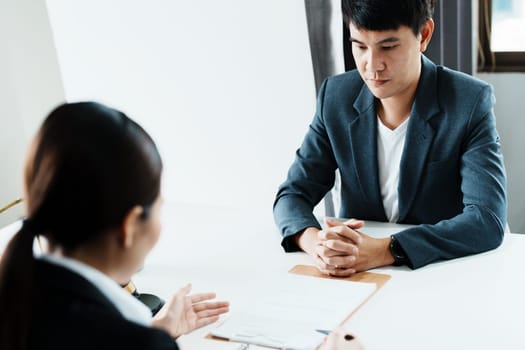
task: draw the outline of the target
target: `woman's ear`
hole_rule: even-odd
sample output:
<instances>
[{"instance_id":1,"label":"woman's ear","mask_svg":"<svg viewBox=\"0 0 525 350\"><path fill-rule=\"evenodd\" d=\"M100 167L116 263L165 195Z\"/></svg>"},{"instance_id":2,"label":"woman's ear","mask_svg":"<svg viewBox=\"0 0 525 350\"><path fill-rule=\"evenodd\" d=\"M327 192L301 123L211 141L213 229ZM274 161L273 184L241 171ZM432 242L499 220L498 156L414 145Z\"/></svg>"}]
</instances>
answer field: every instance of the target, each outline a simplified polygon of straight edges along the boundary
<instances>
[{"instance_id":1,"label":"woman's ear","mask_svg":"<svg viewBox=\"0 0 525 350\"><path fill-rule=\"evenodd\" d=\"M136 233L140 231L141 215L143 211L143 207L137 205L130 209L124 218L122 225L122 243L125 248L129 248L133 245L135 238Z\"/></svg>"},{"instance_id":2,"label":"woman's ear","mask_svg":"<svg viewBox=\"0 0 525 350\"><path fill-rule=\"evenodd\" d=\"M432 37L435 25L433 20L434 19L430 18L425 23L421 29L420 34L420 50L421 52L425 52Z\"/></svg>"}]
</instances>

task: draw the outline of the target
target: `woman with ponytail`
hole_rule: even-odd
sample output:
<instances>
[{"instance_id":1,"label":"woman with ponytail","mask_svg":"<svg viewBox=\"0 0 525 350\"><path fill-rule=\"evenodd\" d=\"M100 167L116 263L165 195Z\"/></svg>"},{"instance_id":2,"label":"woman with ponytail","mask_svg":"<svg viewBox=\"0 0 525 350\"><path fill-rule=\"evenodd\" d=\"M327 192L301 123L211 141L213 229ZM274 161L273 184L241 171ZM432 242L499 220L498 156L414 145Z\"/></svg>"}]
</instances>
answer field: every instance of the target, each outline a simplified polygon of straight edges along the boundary
<instances>
[{"instance_id":1,"label":"woman with ponytail","mask_svg":"<svg viewBox=\"0 0 525 350\"><path fill-rule=\"evenodd\" d=\"M220 315L228 310L228 303L207 301L215 297L213 293L190 295L190 285L179 290L152 319L150 310L121 288L142 265L145 257L158 240L160 232L160 212L162 201L160 194L162 163L154 142L142 128L121 112L96 103L84 102L58 106L45 120L33 142L26 160L24 186L27 215L20 230L11 240L2 256L0 264L0 350L15 349L178 349L174 338L217 320ZM34 257L33 244L36 236L45 238L48 247L42 255Z\"/></svg>"},{"instance_id":2,"label":"woman with ponytail","mask_svg":"<svg viewBox=\"0 0 525 350\"><path fill-rule=\"evenodd\" d=\"M143 264L144 259L159 238L161 198L160 193L162 162L154 142L142 128L121 112L96 103L85 102L60 105L47 117L33 141L26 161L24 184L27 215L20 230L9 243L0 260L0 350L72 349L79 350L152 349L178 349L175 338L217 320L220 315L228 311L228 303L208 301L216 296L212 293L189 295L191 286L187 285L172 296L153 318L149 309L121 288ZM327 337L319 349L332 350L360 350L362 345L342 330L337 330ZM44 254L35 257L32 250L35 237L44 237L47 244Z\"/></svg>"}]
</instances>

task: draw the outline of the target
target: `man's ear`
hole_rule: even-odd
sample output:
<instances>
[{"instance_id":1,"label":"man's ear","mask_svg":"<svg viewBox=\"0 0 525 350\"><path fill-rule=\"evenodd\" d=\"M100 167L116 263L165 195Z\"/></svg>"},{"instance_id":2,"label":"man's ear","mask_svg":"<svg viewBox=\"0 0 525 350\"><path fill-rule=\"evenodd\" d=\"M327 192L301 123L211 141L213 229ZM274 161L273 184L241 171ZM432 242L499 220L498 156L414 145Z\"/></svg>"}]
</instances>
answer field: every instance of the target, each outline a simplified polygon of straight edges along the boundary
<instances>
[{"instance_id":1,"label":"man's ear","mask_svg":"<svg viewBox=\"0 0 525 350\"><path fill-rule=\"evenodd\" d=\"M425 52L432 37L435 25L433 20L434 19L430 18L425 23L421 29L420 34L420 50L421 52Z\"/></svg>"},{"instance_id":2,"label":"man's ear","mask_svg":"<svg viewBox=\"0 0 525 350\"><path fill-rule=\"evenodd\" d=\"M141 219L141 215L143 211L143 207L137 205L130 209L124 218L122 225L122 243L125 248L130 248L133 244L135 237L136 233L139 232L139 226Z\"/></svg>"}]
</instances>

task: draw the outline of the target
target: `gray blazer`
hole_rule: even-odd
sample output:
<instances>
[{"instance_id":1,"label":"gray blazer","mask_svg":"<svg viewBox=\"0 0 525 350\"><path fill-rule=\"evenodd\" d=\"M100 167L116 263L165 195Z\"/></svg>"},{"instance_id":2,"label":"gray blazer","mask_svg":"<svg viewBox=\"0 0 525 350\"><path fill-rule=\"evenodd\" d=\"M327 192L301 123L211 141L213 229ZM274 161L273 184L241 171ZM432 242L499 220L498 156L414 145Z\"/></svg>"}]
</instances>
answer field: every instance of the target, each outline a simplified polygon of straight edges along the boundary
<instances>
[{"instance_id":1,"label":"gray blazer","mask_svg":"<svg viewBox=\"0 0 525 350\"><path fill-rule=\"evenodd\" d=\"M399 194L399 223L419 225L397 233L396 237L409 258L409 267L417 268L438 260L454 258L489 250L501 245L506 221L506 178L493 109L494 98L491 86L470 76L436 65L422 55L422 72L410 118L400 167ZM378 177L375 99L356 70L326 79L319 92L316 114L284 182L279 188L274 205L274 218L283 235L282 244L286 251L299 250L291 237L307 227L321 227L311 211L333 186L336 168L341 172L341 206L339 217L381 221L387 221L383 206Z\"/></svg>"}]
</instances>

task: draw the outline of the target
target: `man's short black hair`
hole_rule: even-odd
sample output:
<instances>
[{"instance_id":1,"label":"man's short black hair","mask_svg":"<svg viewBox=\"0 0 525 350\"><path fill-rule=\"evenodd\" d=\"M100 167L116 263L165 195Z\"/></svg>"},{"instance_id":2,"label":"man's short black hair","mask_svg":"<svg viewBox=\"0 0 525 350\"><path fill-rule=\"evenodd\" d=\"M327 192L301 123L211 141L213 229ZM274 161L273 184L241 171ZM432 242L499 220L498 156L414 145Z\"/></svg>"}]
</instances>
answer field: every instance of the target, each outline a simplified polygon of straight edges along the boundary
<instances>
[{"instance_id":1,"label":"man's short black hair","mask_svg":"<svg viewBox=\"0 0 525 350\"><path fill-rule=\"evenodd\" d=\"M416 37L426 21L432 17L434 10L436 0L343 0L343 13L346 23L351 23L359 29L378 31L389 30L395 30L403 25L411 28Z\"/></svg>"}]
</instances>

